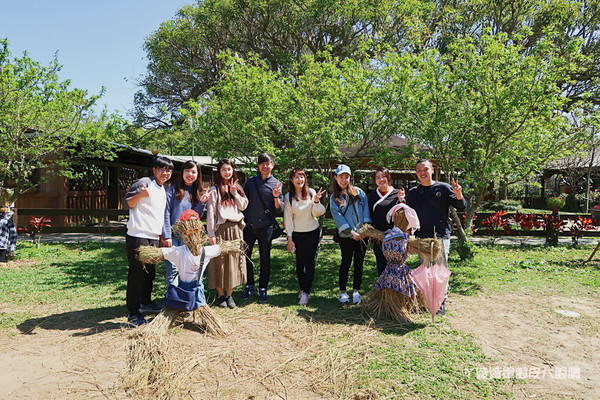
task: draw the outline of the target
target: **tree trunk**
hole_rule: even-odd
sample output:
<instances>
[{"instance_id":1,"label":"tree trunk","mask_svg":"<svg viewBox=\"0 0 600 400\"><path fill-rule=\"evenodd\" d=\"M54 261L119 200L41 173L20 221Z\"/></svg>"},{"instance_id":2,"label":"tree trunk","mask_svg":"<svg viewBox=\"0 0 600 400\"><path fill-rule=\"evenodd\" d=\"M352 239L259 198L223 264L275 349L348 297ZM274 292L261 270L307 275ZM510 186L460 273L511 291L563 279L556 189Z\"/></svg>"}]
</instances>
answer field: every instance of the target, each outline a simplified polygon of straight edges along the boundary
<instances>
[{"instance_id":1,"label":"tree trunk","mask_svg":"<svg viewBox=\"0 0 600 400\"><path fill-rule=\"evenodd\" d=\"M506 181L501 181L499 186L498 199L499 200L506 200L507 198L508 185L507 185Z\"/></svg>"}]
</instances>

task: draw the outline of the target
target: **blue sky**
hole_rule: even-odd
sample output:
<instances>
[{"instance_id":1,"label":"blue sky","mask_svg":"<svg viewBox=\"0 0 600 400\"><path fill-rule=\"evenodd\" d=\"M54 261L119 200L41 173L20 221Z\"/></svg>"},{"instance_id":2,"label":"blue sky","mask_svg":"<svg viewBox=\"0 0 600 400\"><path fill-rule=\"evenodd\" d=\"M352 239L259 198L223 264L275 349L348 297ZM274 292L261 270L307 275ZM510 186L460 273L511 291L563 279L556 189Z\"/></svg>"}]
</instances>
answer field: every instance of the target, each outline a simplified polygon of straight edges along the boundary
<instances>
[{"instance_id":1,"label":"blue sky","mask_svg":"<svg viewBox=\"0 0 600 400\"><path fill-rule=\"evenodd\" d=\"M99 102L99 108L106 106L110 112L118 110L123 117L132 106L134 94L138 89L135 84L140 75L145 74L147 62L143 48L145 38L158 28L160 23L172 18L183 5L194 3L194 0L104 0L98 1L72 0L0 0L0 38L8 38L13 56L20 56L26 50L31 58L45 65L49 63L57 51L59 63L63 65L60 75L61 80L71 79L71 86L87 90L91 94L98 94L103 85L107 90Z\"/></svg>"}]
</instances>

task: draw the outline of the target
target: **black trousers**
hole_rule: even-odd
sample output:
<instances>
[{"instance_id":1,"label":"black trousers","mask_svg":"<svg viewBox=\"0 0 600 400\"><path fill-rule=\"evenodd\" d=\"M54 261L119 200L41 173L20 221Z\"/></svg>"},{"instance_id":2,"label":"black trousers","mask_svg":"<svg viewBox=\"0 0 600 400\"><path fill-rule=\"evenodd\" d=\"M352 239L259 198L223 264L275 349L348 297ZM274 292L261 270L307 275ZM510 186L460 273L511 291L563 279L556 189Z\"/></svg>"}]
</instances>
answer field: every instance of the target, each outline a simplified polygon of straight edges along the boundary
<instances>
[{"instance_id":1,"label":"black trousers","mask_svg":"<svg viewBox=\"0 0 600 400\"><path fill-rule=\"evenodd\" d=\"M0 249L0 262L6 262L7 249Z\"/></svg>"},{"instance_id":2,"label":"black trousers","mask_svg":"<svg viewBox=\"0 0 600 400\"><path fill-rule=\"evenodd\" d=\"M363 263L367 247L365 242L362 240L357 241L351 238L346 238L340 237L339 243L342 257L339 274L339 285L340 291L346 291L350 266L352 264L352 260L354 259L353 282L353 289L359 291L362 283L363 269Z\"/></svg>"},{"instance_id":3,"label":"black trousers","mask_svg":"<svg viewBox=\"0 0 600 400\"><path fill-rule=\"evenodd\" d=\"M387 261L383 253L381 246L381 242L377 241L378 240L373 240L372 243L374 253L376 258L378 275L381 275L385 269L387 265Z\"/></svg>"},{"instance_id":4,"label":"black trousers","mask_svg":"<svg viewBox=\"0 0 600 400\"><path fill-rule=\"evenodd\" d=\"M243 233L247 248L246 254L248 259L246 263L247 271L247 286L255 286L254 267L252 260L252 252L255 244L258 240L260 262L259 283L259 288L267 289L270 280L271 264L271 245L272 243L273 225L263 229L252 229L248 226L245 227Z\"/></svg>"},{"instance_id":5,"label":"black trousers","mask_svg":"<svg viewBox=\"0 0 600 400\"><path fill-rule=\"evenodd\" d=\"M292 239L296 248L295 252L296 258L296 269L300 290L308 294L310 293L313 282L315 270L315 259L320 237L320 227L310 232L292 232Z\"/></svg>"},{"instance_id":6,"label":"black trousers","mask_svg":"<svg viewBox=\"0 0 600 400\"><path fill-rule=\"evenodd\" d=\"M159 241L157 240L135 237L126 235L126 250L129 266L126 294L126 305L130 316L139 313L140 304L149 304L151 301L151 295L154 281L156 274L156 264L143 264L138 258L138 248L144 245L159 247Z\"/></svg>"}]
</instances>

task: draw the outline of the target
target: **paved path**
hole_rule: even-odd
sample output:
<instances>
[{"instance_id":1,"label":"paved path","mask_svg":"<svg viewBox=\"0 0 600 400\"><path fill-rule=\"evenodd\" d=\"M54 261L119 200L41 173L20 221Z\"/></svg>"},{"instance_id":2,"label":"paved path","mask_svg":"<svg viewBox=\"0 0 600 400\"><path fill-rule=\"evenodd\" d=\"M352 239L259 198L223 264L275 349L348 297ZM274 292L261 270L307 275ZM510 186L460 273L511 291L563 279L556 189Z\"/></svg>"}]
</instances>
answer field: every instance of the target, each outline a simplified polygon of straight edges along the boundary
<instances>
[{"instance_id":1,"label":"paved path","mask_svg":"<svg viewBox=\"0 0 600 400\"><path fill-rule=\"evenodd\" d=\"M111 243L125 243L125 236L114 236L105 234L93 233L52 233L50 234L42 234L41 239L42 242L77 243L85 242L89 241ZM519 245L521 238L517 237L502 237L495 242L498 244L506 244ZM600 240L600 238L583 238L578 241L583 245L589 244L596 245ZM536 245L544 245L545 239L541 237L537 237L528 239L527 244ZM489 242L489 238L484 236L473 237L474 243L482 243ZM559 244L563 245L567 245L571 244L571 237L559 237ZM333 243L331 235L325 235L323 239L323 243L328 244ZM286 244L286 237L275 239L274 244ZM27 241L31 239L26 235L19 235L18 240Z\"/></svg>"}]
</instances>

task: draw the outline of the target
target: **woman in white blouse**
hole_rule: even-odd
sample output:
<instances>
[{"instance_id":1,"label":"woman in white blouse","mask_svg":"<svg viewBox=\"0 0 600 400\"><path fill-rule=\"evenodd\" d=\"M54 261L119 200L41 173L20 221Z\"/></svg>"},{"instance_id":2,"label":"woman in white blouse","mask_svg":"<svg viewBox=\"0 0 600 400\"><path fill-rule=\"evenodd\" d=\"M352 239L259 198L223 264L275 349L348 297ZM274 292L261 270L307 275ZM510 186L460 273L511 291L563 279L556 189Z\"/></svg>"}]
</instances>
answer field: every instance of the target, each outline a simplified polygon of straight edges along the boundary
<instances>
[{"instance_id":1,"label":"woman in white blouse","mask_svg":"<svg viewBox=\"0 0 600 400\"><path fill-rule=\"evenodd\" d=\"M284 197L284 223L287 236L287 250L296 254L296 269L300 289L299 304L303 305L307 304L313 281L315 269L315 259L320 237L320 228L318 217L325 213L325 207L319 202L324 192L321 188L318 192L308 187L306 174L302 169L296 168L289 174L289 191Z\"/></svg>"}]
</instances>

